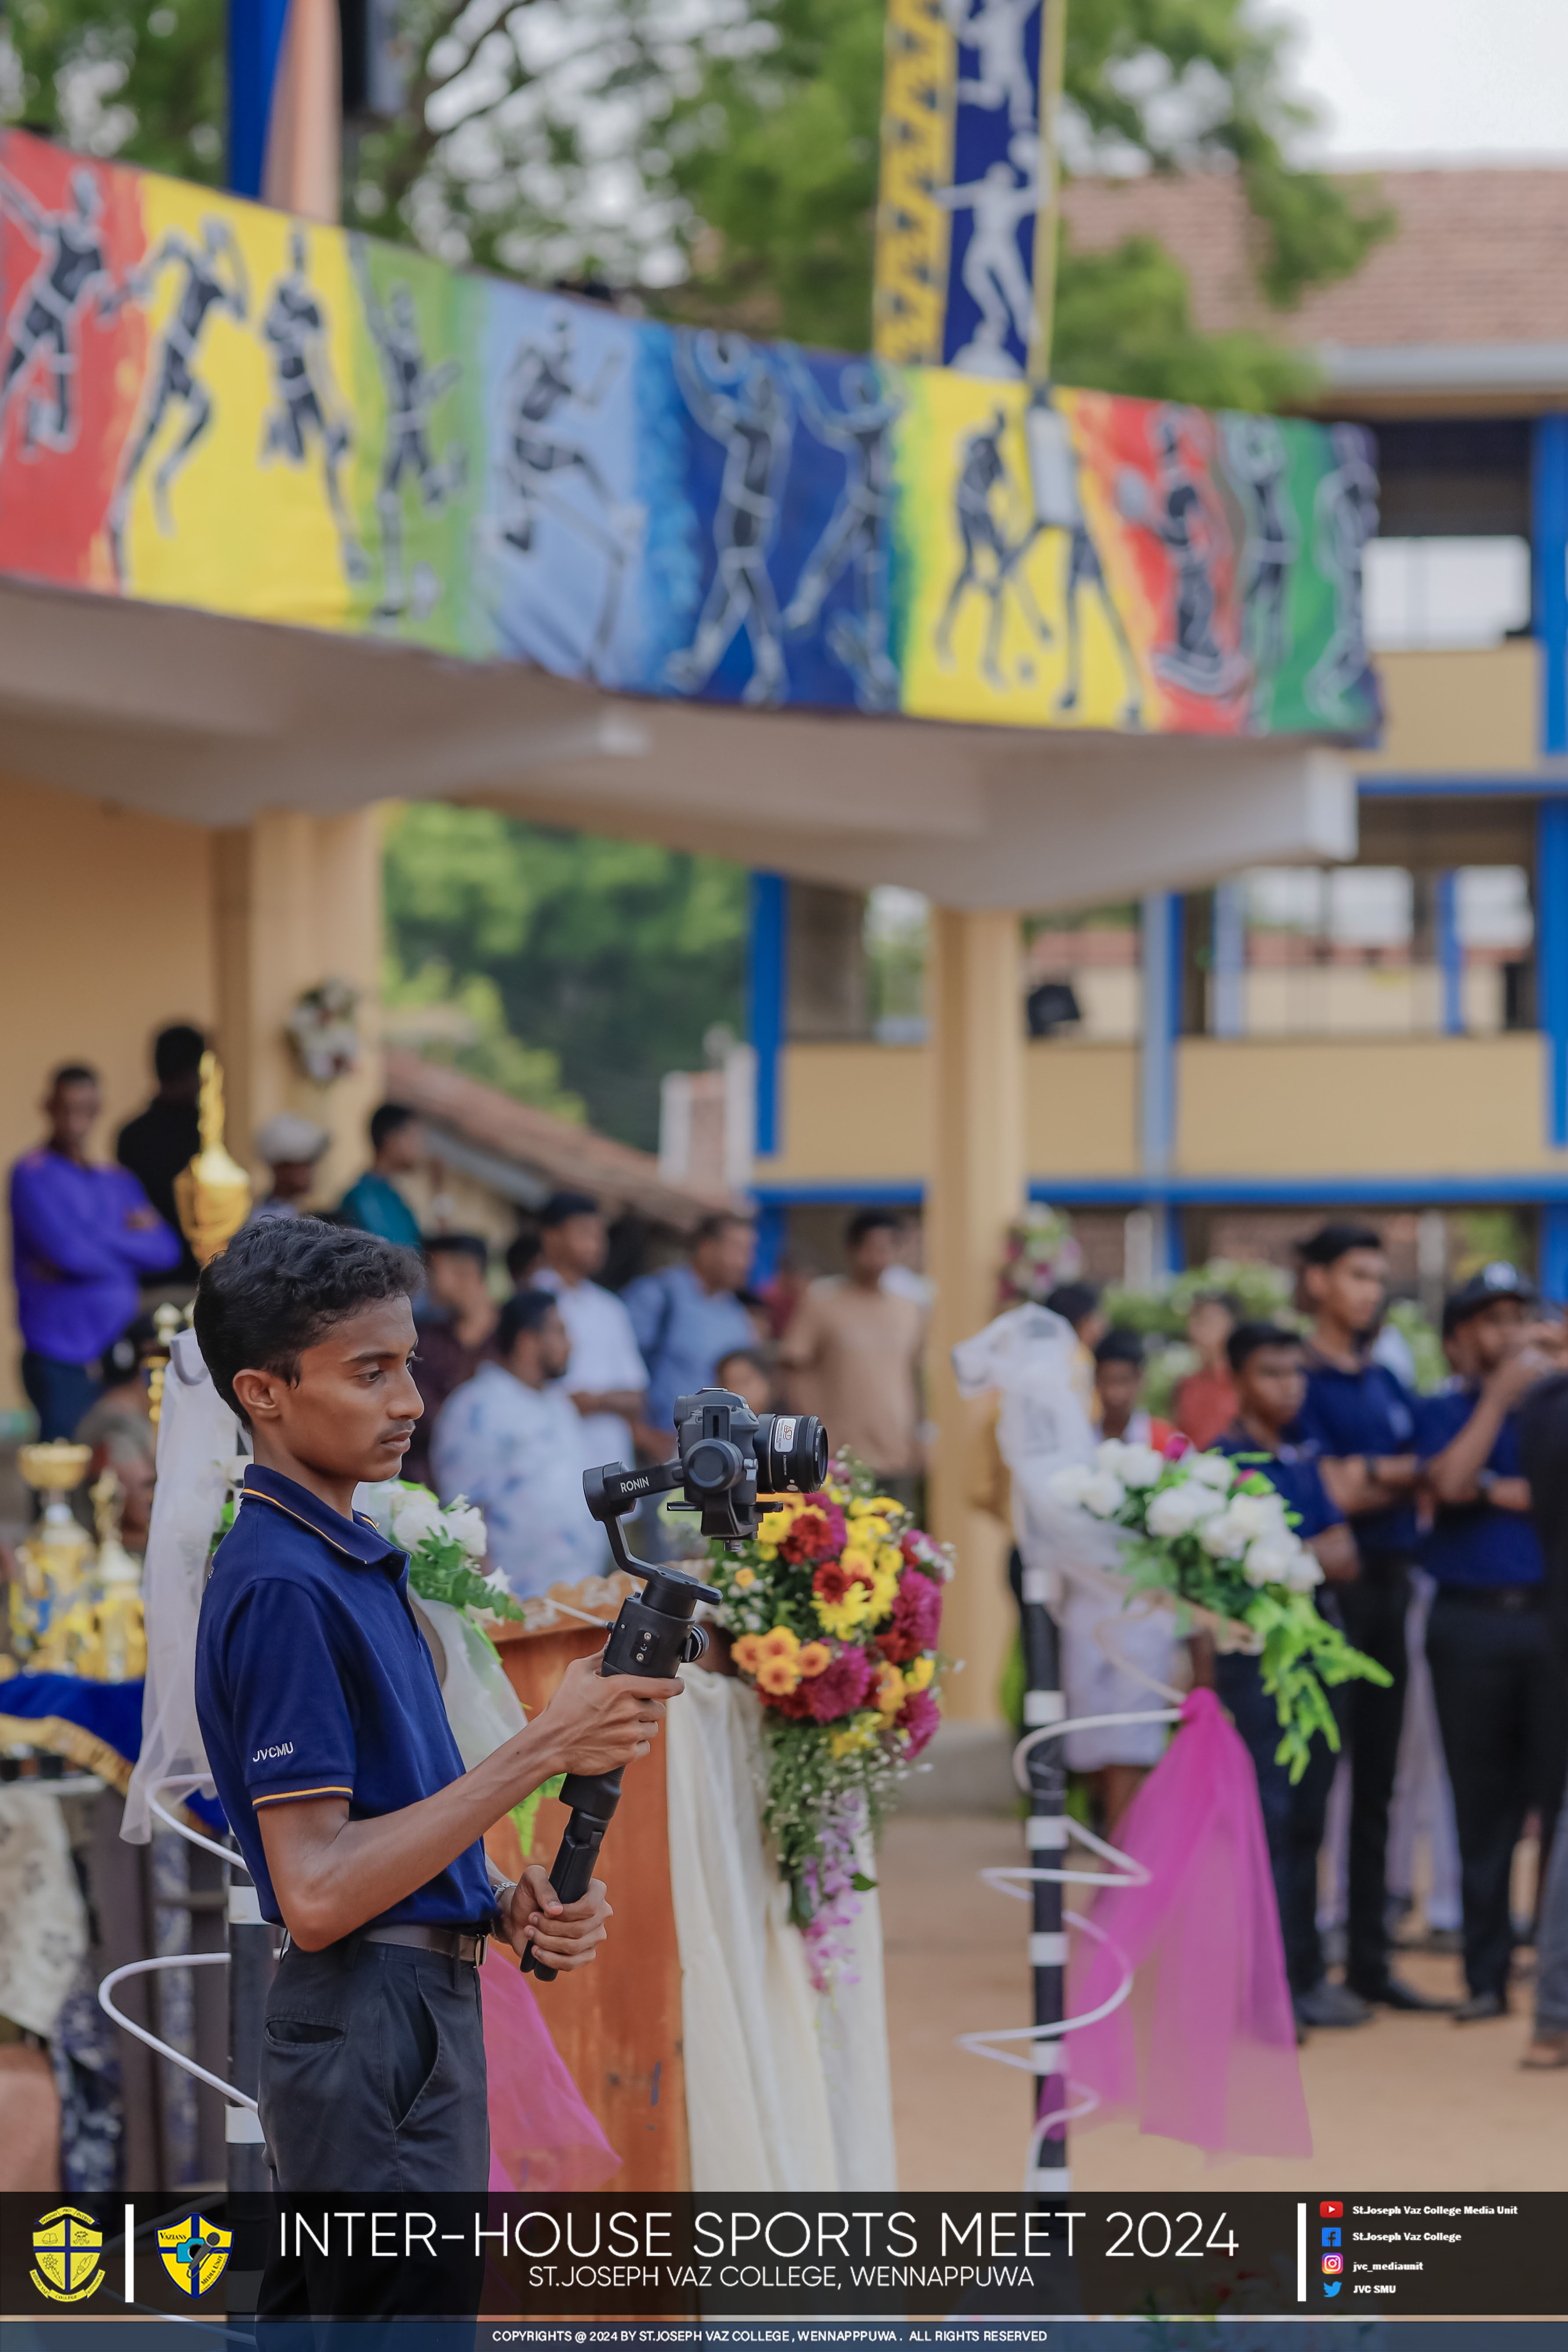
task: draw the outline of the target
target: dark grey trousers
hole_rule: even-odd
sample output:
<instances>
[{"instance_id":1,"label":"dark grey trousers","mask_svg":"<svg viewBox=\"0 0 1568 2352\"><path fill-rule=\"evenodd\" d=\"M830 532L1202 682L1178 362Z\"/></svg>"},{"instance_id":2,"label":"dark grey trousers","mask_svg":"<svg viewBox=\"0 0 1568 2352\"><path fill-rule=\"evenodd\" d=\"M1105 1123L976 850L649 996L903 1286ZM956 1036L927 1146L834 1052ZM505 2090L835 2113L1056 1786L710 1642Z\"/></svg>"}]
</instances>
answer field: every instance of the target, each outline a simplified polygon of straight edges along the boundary
<instances>
[{"instance_id":1,"label":"dark grey trousers","mask_svg":"<svg viewBox=\"0 0 1568 2352\"><path fill-rule=\"evenodd\" d=\"M315 1954L290 1946L280 1963L269 1995L260 2069L260 2116L278 2189L287 2191L378 2192L428 2197L446 2190L483 2194L488 2186L489 2149L479 1969L437 1953L351 1937ZM469 2286L460 2260L453 2276L425 2280L423 2263L375 2264L374 2288L385 2287L387 2314L463 2312ZM283 2317L331 2309L334 2283L323 2275L313 2290L309 2247L301 2263L269 2255L259 2306L264 2316ZM374 2315L374 2306L356 2298L356 2315Z\"/></svg>"}]
</instances>

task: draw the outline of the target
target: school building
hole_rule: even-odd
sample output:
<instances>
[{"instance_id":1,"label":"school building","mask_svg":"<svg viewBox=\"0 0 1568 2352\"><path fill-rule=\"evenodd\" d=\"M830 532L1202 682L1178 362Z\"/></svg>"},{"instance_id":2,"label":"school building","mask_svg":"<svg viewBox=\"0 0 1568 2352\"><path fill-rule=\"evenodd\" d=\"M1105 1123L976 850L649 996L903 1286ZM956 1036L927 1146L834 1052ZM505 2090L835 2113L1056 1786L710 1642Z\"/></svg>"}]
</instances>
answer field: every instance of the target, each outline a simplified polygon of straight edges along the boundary
<instances>
[{"instance_id":1,"label":"school building","mask_svg":"<svg viewBox=\"0 0 1568 2352\"><path fill-rule=\"evenodd\" d=\"M1311 297L1282 327L1317 369L1309 409L1376 430L1382 486L1381 539L1369 550L1366 603L1387 712L1379 746L1353 752L1360 835L1352 860L1229 871L1210 888L1042 918L1026 927L1027 1160L1032 1195L1070 1210L1097 1273L1137 1278L1215 1255L1283 1255L1289 1237L1330 1208L1377 1213L1405 1286L1431 1292L1475 1238L1531 1253L1552 1294L1568 1296L1568 170L1392 171L1380 178L1399 226L1352 281ZM830 1265L847 1203L920 1202L932 1134L919 986L920 904L759 878L752 949L759 1087L756 1186L773 1247ZM1067 194L1071 235L1087 248L1152 233L1188 266L1197 321L1210 331L1257 324L1244 258L1247 222L1235 182L1208 175L1184 182L1075 183Z\"/></svg>"}]
</instances>

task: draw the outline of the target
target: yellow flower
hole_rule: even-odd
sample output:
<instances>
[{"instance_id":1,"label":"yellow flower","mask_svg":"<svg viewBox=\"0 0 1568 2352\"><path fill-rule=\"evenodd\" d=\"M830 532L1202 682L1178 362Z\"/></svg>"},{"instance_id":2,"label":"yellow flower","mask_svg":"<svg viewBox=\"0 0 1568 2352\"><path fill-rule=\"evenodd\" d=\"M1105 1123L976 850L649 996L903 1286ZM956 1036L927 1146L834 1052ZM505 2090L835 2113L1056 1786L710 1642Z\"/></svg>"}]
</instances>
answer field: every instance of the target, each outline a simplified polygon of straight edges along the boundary
<instances>
[{"instance_id":1,"label":"yellow flower","mask_svg":"<svg viewBox=\"0 0 1568 2352\"><path fill-rule=\"evenodd\" d=\"M901 1574L904 1565L903 1555L897 1546L887 1545L879 1549L877 1565L883 1574L896 1579Z\"/></svg>"},{"instance_id":2,"label":"yellow flower","mask_svg":"<svg viewBox=\"0 0 1568 2352\"><path fill-rule=\"evenodd\" d=\"M776 1697L795 1691L801 1678L792 1656L775 1654L763 1658L757 1671L755 1679L760 1689Z\"/></svg>"},{"instance_id":3,"label":"yellow flower","mask_svg":"<svg viewBox=\"0 0 1568 2352\"><path fill-rule=\"evenodd\" d=\"M821 1491L827 1501L843 1506L847 1499L844 1491L836 1485L828 1483Z\"/></svg>"},{"instance_id":4,"label":"yellow flower","mask_svg":"<svg viewBox=\"0 0 1568 2352\"><path fill-rule=\"evenodd\" d=\"M795 1660L801 1678L811 1678L822 1673L831 1662L833 1653L826 1643L812 1640L802 1646Z\"/></svg>"},{"instance_id":5,"label":"yellow flower","mask_svg":"<svg viewBox=\"0 0 1568 2352\"><path fill-rule=\"evenodd\" d=\"M863 1577L868 1580L873 1572L873 1565L869 1554L858 1549L847 1546L840 1557L840 1564L846 1575L852 1578Z\"/></svg>"},{"instance_id":6,"label":"yellow flower","mask_svg":"<svg viewBox=\"0 0 1568 2352\"><path fill-rule=\"evenodd\" d=\"M793 1509L783 1507L769 1512L759 1523L758 1533L759 1549L765 1547L775 1549L784 1540L793 1524L795 1514Z\"/></svg>"},{"instance_id":7,"label":"yellow flower","mask_svg":"<svg viewBox=\"0 0 1568 2352\"><path fill-rule=\"evenodd\" d=\"M891 1517L900 1517L904 1516L903 1507L894 1498L887 1496L871 1497L871 1507L879 1514Z\"/></svg>"},{"instance_id":8,"label":"yellow flower","mask_svg":"<svg viewBox=\"0 0 1568 2352\"><path fill-rule=\"evenodd\" d=\"M829 1633L843 1638L875 1616L877 1612L874 1595L868 1588L857 1584L851 1586L843 1600L837 1602L829 1602L818 1598L815 1601L815 1612L820 1625Z\"/></svg>"},{"instance_id":9,"label":"yellow flower","mask_svg":"<svg viewBox=\"0 0 1568 2352\"><path fill-rule=\"evenodd\" d=\"M837 1759L854 1753L863 1752L875 1745L881 1727L881 1718L874 1712L861 1712L828 1736L830 1754Z\"/></svg>"},{"instance_id":10,"label":"yellow flower","mask_svg":"<svg viewBox=\"0 0 1568 2352\"><path fill-rule=\"evenodd\" d=\"M777 1547L772 1544L763 1543L759 1541L756 1548L760 1558L763 1560L770 1563L775 1560L778 1555Z\"/></svg>"},{"instance_id":11,"label":"yellow flower","mask_svg":"<svg viewBox=\"0 0 1568 2352\"><path fill-rule=\"evenodd\" d=\"M734 1664L742 1674L754 1676L762 1661L762 1637L754 1633L748 1633L738 1638L732 1645L731 1654Z\"/></svg>"},{"instance_id":12,"label":"yellow flower","mask_svg":"<svg viewBox=\"0 0 1568 2352\"><path fill-rule=\"evenodd\" d=\"M909 1688L912 1691L926 1689L932 1681L935 1669L935 1660L931 1654L922 1654L910 1662L905 1671L905 1678Z\"/></svg>"},{"instance_id":13,"label":"yellow flower","mask_svg":"<svg viewBox=\"0 0 1568 2352\"><path fill-rule=\"evenodd\" d=\"M760 1639L760 1655L764 1659L787 1660L793 1662L800 1647L799 1640L790 1629L783 1625L776 1625Z\"/></svg>"},{"instance_id":14,"label":"yellow flower","mask_svg":"<svg viewBox=\"0 0 1568 2352\"><path fill-rule=\"evenodd\" d=\"M733 1580L736 1586L743 1590L747 1589L756 1581L756 1570L748 1565L744 1565L735 1570Z\"/></svg>"},{"instance_id":15,"label":"yellow flower","mask_svg":"<svg viewBox=\"0 0 1568 2352\"><path fill-rule=\"evenodd\" d=\"M879 1712L888 1717L896 1715L903 1704L907 1694L904 1680L897 1666L885 1661L879 1672L875 1702Z\"/></svg>"}]
</instances>

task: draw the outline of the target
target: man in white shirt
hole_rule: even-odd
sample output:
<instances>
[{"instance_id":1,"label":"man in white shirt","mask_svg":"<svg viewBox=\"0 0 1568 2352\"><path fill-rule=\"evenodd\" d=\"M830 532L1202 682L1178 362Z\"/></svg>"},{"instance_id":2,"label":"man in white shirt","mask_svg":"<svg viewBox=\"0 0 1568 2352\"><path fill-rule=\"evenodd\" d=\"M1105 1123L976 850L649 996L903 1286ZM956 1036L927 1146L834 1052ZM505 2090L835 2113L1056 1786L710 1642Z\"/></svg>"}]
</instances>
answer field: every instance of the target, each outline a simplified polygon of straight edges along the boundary
<instances>
[{"instance_id":1,"label":"man in white shirt","mask_svg":"<svg viewBox=\"0 0 1568 2352\"><path fill-rule=\"evenodd\" d=\"M620 1299L593 1279L605 1264L608 1234L597 1201L586 1193L563 1191L550 1196L539 1214L543 1262L531 1274L532 1284L555 1297L570 1344L565 1387L582 1420L592 1466L619 1461L630 1468L635 1463L631 1425L640 1418L647 1376L628 1315Z\"/></svg>"},{"instance_id":2,"label":"man in white shirt","mask_svg":"<svg viewBox=\"0 0 1568 2352\"><path fill-rule=\"evenodd\" d=\"M431 1446L433 1476L443 1504L463 1495L484 1513L489 1535L488 1560L518 1599L606 1572L610 1559L604 1530L588 1514L583 1493L583 1472L601 1459L587 1440L587 1426L563 1384L570 1345L554 1297L537 1288L518 1293L501 1310L494 1339L497 1356L448 1397L439 1414Z\"/></svg>"}]
</instances>

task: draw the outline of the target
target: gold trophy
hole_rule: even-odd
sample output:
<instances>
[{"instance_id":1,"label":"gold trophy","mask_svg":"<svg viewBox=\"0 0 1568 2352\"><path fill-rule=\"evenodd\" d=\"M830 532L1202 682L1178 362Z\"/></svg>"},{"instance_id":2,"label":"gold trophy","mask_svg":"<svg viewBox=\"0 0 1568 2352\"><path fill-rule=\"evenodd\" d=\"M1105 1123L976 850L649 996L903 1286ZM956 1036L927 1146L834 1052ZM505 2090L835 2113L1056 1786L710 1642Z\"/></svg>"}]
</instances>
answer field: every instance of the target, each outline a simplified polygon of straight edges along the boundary
<instances>
[{"instance_id":1,"label":"gold trophy","mask_svg":"<svg viewBox=\"0 0 1568 2352\"><path fill-rule=\"evenodd\" d=\"M220 1253L247 1218L252 1200L249 1177L225 1148L223 1077L217 1057L209 1050L202 1056L199 1105L200 1151L174 1179L174 1195L181 1225L195 1256L203 1266Z\"/></svg>"},{"instance_id":2,"label":"gold trophy","mask_svg":"<svg viewBox=\"0 0 1568 2352\"><path fill-rule=\"evenodd\" d=\"M112 1468L106 1467L90 1490L99 1540L95 1602L76 1670L89 1678L110 1682L142 1679L146 1673L146 1641L139 1561L123 1547L119 1528L124 1492Z\"/></svg>"},{"instance_id":3,"label":"gold trophy","mask_svg":"<svg viewBox=\"0 0 1568 2352\"><path fill-rule=\"evenodd\" d=\"M91 1462L90 1447L62 1440L20 1446L16 1465L27 1485L47 1497L40 1518L16 1549L18 1575L10 1587L10 1617L13 1650L18 1660L38 1671L51 1671L64 1621L82 1593L94 1552L91 1540L72 1513L66 1498L81 1482Z\"/></svg>"}]
</instances>

